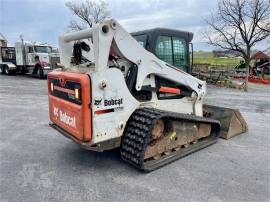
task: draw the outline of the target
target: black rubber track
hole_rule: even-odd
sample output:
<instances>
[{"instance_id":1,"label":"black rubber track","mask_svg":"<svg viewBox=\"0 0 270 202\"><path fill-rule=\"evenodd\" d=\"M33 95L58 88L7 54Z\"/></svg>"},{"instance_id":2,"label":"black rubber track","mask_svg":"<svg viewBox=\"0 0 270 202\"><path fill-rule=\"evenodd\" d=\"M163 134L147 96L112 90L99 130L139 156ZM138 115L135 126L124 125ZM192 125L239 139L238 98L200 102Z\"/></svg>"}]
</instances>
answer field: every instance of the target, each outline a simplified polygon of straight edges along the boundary
<instances>
[{"instance_id":1,"label":"black rubber track","mask_svg":"<svg viewBox=\"0 0 270 202\"><path fill-rule=\"evenodd\" d=\"M122 159L130 164L143 171L148 172L154 170L171 162L182 157L206 147L216 142L218 138L220 130L220 122L216 120L192 115L182 114L164 111L151 108L139 108L133 113L129 119L125 129L121 144L121 148L120 151ZM154 127L156 120L163 118L174 120L183 121L183 120L198 123L208 123L212 125L211 133L209 137L195 144L191 145L187 148L183 148L178 151L173 152L169 155L166 155L157 160L151 160L144 163L144 154L148 145L150 141L151 132Z\"/></svg>"}]
</instances>

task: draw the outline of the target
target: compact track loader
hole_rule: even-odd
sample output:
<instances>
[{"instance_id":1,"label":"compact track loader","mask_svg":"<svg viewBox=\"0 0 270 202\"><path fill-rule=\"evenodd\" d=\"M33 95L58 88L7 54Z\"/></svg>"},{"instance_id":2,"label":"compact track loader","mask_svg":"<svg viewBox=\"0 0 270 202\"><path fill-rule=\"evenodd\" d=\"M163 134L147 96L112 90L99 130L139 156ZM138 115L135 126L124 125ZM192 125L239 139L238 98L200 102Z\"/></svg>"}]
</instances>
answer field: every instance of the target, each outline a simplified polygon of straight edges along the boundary
<instances>
[{"instance_id":1,"label":"compact track loader","mask_svg":"<svg viewBox=\"0 0 270 202\"><path fill-rule=\"evenodd\" d=\"M70 138L84 148L96 151L102 151L120 147L121 156L123 160L144 171L151 171L172 161L215 143L220 135L220 131L229 129L220 126L224 118L217 116L210 118L216 113L210 105L205 112L203 108L203 101L206 94L206 83L192 76L180 68L160 59L143 47L113 19L95 25L90 29L62 35L59 39L61 66L61 70L51 72L48 76L48 86L50 125L64 135ZM159 48L165 47L169 45L166 41L162 41ZM183 57L176 52L174 57ZM233 113L227 119L232 119ZM164 52L164 57L168 53ZM241 123L245 121L241 118ZM185 44L190 43L186 40Z\"/></svg>"}]
</instances>

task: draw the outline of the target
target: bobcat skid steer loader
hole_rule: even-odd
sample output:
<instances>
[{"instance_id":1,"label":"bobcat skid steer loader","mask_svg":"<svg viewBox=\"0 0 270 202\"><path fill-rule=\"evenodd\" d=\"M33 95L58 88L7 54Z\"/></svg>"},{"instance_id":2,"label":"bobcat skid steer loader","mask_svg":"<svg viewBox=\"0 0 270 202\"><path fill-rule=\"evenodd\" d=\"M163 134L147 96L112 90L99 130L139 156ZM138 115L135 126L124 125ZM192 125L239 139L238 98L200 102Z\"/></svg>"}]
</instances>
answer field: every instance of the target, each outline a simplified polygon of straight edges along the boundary
<instances>
[{"instance_id":1,"label":"bobcat skid steer loader","mask_svg":"<svg viewBox=\"0 0 270 202\"><path fill-rule=\"evenodd\" d=\"M127 32L114 20L110 19L95 25L90 29L62 35L59 39L60 54L62 69L48 74L49 113L51 121L50 125L64 135L72 139L82 147L90 150L99 151L108 150L119 147L122 159L141 170L150 171L160 167L179 158L206 147L216 142L219 136L221 128L219 120L203 116L203 101L206 94L206 83L194 77L182 70L161 60L145 49Z\"/></svg>"}]
</instances>

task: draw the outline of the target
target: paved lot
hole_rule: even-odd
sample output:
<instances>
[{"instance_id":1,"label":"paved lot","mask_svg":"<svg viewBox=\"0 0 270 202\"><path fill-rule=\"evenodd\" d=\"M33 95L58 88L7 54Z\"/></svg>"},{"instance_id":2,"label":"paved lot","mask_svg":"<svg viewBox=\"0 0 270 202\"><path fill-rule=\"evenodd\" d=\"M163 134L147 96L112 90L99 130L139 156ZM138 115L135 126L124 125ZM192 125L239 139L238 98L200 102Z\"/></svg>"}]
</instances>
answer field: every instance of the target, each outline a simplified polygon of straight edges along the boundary
<instances>
[{"instance_id":1,"label":"paved lot","mask_svg":"<svg viewBox=\"0 0 270 202\"><path fill-rule=\"evenodd\" d=\"M10 76L0 75L0 114L1 118L0 129L0 201L7 201L152 201L270 201L270 87L261 87L257 85L252 85L249 94L237 90L223 89L210 87L209 91L208 102L225 106L232 106L241 110L249 125L249 132L227 141L220 139L218 143L212 146L184 158L153 172L146 174L140 172L121 161L118 150L101 153L97 153L80 149L75 143L59 134L48 126L48 108L46 90L46 80L40 80L27 76Z\"/></svg>"}]
</instances>

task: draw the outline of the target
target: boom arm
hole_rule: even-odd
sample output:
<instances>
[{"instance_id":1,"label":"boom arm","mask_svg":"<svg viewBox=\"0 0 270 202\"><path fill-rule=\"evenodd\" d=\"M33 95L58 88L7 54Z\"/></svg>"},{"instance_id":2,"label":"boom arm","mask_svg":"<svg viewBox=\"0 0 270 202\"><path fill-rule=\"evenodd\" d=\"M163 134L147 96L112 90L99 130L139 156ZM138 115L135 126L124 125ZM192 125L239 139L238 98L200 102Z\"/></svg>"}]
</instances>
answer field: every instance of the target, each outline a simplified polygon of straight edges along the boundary
<instances>
[{"instance_id":1,"label":"boom arm","mask_svg":"<svg viewBox=\"0 0 270 202\"><path fill-rule=\"evenodd\" d=\"M138 66L138 71L136 83L136 90L140 91L143 85L145 78L149 75L157 75L172 81L176 83L181 84L190 88L197 93L198 99L201 100L204 96L206 92L206 83L196 78L177 68L170 65L159 59L154 55L146 50L124 29L115 20L111 19L112 20L106 20L99 24L94 25L92 28L72 33L63 34L59 39L61 62L64 66L69 66L71 58L74 41L91 38L93 42L94 52L95 71L101 71L108 68L108 60L111 47L121 56Z\"/></svg>"}]
</instances>

